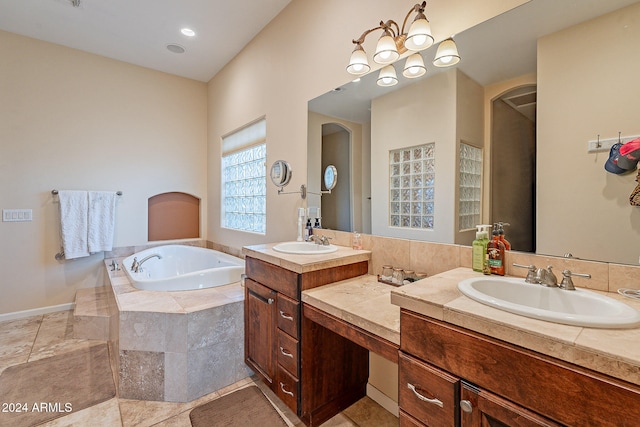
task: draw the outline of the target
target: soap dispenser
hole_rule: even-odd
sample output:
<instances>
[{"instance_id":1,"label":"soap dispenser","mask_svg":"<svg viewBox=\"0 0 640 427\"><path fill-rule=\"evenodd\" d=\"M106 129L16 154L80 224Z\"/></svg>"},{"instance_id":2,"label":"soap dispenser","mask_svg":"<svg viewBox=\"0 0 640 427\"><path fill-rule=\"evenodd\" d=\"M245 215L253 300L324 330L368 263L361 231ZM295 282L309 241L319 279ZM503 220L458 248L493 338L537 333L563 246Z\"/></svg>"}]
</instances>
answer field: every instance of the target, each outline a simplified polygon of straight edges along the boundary
<instances>
[{"instance_id":1,"label":"soap dispenser","mask_svg":"<svg viewBox=\"0 0 640 427\"><path fill-rule=\"evenodd\" d=\"M488 261L491 272L493 274L504 276L505 274L505 245L500 240L500 236L497 222L493 227L493 239L488 243L487 247Z\"/></svg>"},{"instance_id":2,"label":"soap dispenser","mask_svg":"<svg viewBox=\"0 0 640 427\"><path fill-rule=\"evenodd\" d=\"M476 234L476 238L472 244L472 267L474 271L479 272L483 272L485 268L487 250L487 246L489 242L488 235L488 229L492 226L488 225L476 225L477 230Z\"/></svg>"},{"instance_id":3,"label":"soap dispenser","mask_svg":"<svg viewBox=\"0 0 640 427\"><path fill-rule=\"evenodd\" d=\"M505 236L504 226L507 225L507 226L511 224L508 223L498 222L500 240L505 246L505 250L511 250L511 244L505 239L504 234Z\"/></svg>"}]
</instances>

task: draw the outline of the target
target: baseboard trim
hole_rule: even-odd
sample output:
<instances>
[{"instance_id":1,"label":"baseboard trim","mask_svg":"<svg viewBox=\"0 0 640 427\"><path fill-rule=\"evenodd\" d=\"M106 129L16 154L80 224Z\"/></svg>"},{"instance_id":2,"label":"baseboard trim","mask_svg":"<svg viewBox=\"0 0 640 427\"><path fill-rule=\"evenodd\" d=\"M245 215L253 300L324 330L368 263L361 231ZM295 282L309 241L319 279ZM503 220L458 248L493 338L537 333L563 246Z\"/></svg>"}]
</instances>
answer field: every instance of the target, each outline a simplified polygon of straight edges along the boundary
<instances>
[{"instance_id":1,"label":"baseboard trim","mask_svg":"<svg viewBox=\"0 0 640 427\"><path fill-rule=\"evenodd\" d=\"M41 307L39 308L0 314L0 322L25 318L40 315L56 312L69 310L73 309L74 303L67 303L53 306Z\"/></svg>"},{"instance_id":2,"label":"baseboard trim","mask_svg":"<svg viewBox=\"0 0 640 427\"><path fill-rule=\"evenodd\" d=\"M381 406L386 410L397 417L399 417L399 408L398 403L389 397L373 386L367 382L366 395L377 403Z\"/></svg>"}]
</instances>

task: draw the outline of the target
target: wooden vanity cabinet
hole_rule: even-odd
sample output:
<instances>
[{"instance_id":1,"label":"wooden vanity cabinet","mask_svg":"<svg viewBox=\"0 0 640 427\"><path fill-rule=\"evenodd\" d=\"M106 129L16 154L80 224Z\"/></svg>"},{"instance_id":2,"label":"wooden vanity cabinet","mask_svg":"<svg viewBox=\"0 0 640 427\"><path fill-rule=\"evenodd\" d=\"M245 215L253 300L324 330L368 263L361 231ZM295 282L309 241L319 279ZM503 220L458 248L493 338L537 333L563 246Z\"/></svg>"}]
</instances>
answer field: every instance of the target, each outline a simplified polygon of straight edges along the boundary
<instances>
[{"instance_id":1,"label":"wooden vanity cabinet","mask_svg":"<svg viewBox=\"0 0 640 427\"><path fill-rule=\"evenodd\" d=\"M247 256L245 262L245 362L306 425L313 426L320 424L365 396L368 376L368 351L332 331L302 317L301 291L365 274L368 270L368 262L364 261L300 274L267 262Z\"/></svg>"},{"instance_id":2,"label":"wooden vanity cabinet","mask_svg":"<svg viewBox=\"0 0 640 427\"><path fill-rule=\"evenodd\" d=\"M640 425L640 387L620 380L453 325L401 309L400 397L401 425L443 425L516 427L527 426L597 426L628 427ZM435 397L445 402L446 389L439 390L434 384L439 376L453 384L453 394L458 401L456 410L446 409L447 423L432 423L419 409L420 405L405 389L411 381L418 383L429 397ZM427 371L426 375L415 369L407 370L407 361Z\"/></svg>"}]
</instances>

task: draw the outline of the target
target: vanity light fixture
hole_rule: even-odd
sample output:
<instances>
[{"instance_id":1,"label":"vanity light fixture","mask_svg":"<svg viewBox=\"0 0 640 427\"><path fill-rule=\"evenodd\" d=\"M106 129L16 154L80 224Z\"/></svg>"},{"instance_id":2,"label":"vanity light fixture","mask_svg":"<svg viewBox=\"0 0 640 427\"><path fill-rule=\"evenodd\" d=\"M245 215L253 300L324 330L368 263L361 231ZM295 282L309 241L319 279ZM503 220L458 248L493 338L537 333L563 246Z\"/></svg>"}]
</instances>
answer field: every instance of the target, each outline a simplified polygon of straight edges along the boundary
<instances>
[{"instance_id":1,"label":"vanity light fixture","mask_svg":"<svg viewBox=\"0 0 640 427\"><path fill-rule=\"evenodd\" d=\"M431 34L430 25L424 13L426 0L419 4L415 4L409 11L405 17L401 28L394 20L381 21L377 27L367 30L357 39L352 41L356 45L353 51L347 69L350 74L359 75L367 73L370 69L366 55L362 45L366 37L371 33L381 29L383 33L378 42L373 59L377 64L387 65L397 60L399 56L408 50L417 51L423 50L431 46L434 40ZM404 31L408 20L412 13L416 13L416 17L410 26L408 33Z\"/></svg>"},{"instance_id":2,"label":"vanity light fixture","mask_svg":"<svg viewBox=\"0 0 640 427\"><path fill-rule=\"evenodd\" d=\"M426 74L426 69L423 58L418 52L428 48L434 44L434 38L431 33L430 24L424 13L426 1L413 6L406 15L401 27L393 20L381 21L377 27L365 31L358 39L352 40L355 47L351 55L347 70L351 74L358 76L368 73L371 69L365 52L362 45L369 34L378 30L382 30L382 34L376 45L376 50L373 56L373 61L386 67L382 68L377 83L382 86L390 86L398 82L393 69L393 78L388 66L394 62L403 54L408 51L416 52L408 57L402 74L407 78L416 78ZM455 43L451 37L440 44L433 64L439 67L454 65L460 60ZM409 17L415 13L415 17L406 33L405 30ZM442 47L443 53L439 52Z\"/></svg>"}]
</instances>

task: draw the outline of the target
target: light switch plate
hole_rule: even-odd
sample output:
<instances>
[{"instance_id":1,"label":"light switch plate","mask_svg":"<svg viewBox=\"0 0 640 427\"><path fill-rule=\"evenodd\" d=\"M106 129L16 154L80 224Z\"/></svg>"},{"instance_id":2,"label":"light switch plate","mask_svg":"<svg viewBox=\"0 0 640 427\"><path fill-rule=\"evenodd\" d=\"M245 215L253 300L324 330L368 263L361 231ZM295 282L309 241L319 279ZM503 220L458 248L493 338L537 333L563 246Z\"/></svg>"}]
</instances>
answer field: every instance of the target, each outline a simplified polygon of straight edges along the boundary
<instances>
[{"instance_id":1,"label":"light switch plate","mask_svg":"<svg viewBox=\"0 0 640 427\"><path fill-rule=\"evenodd\" d=\"M3 209L3 222L23 222L32 221L32 209Z\"/></svg>"}]
</instances>

